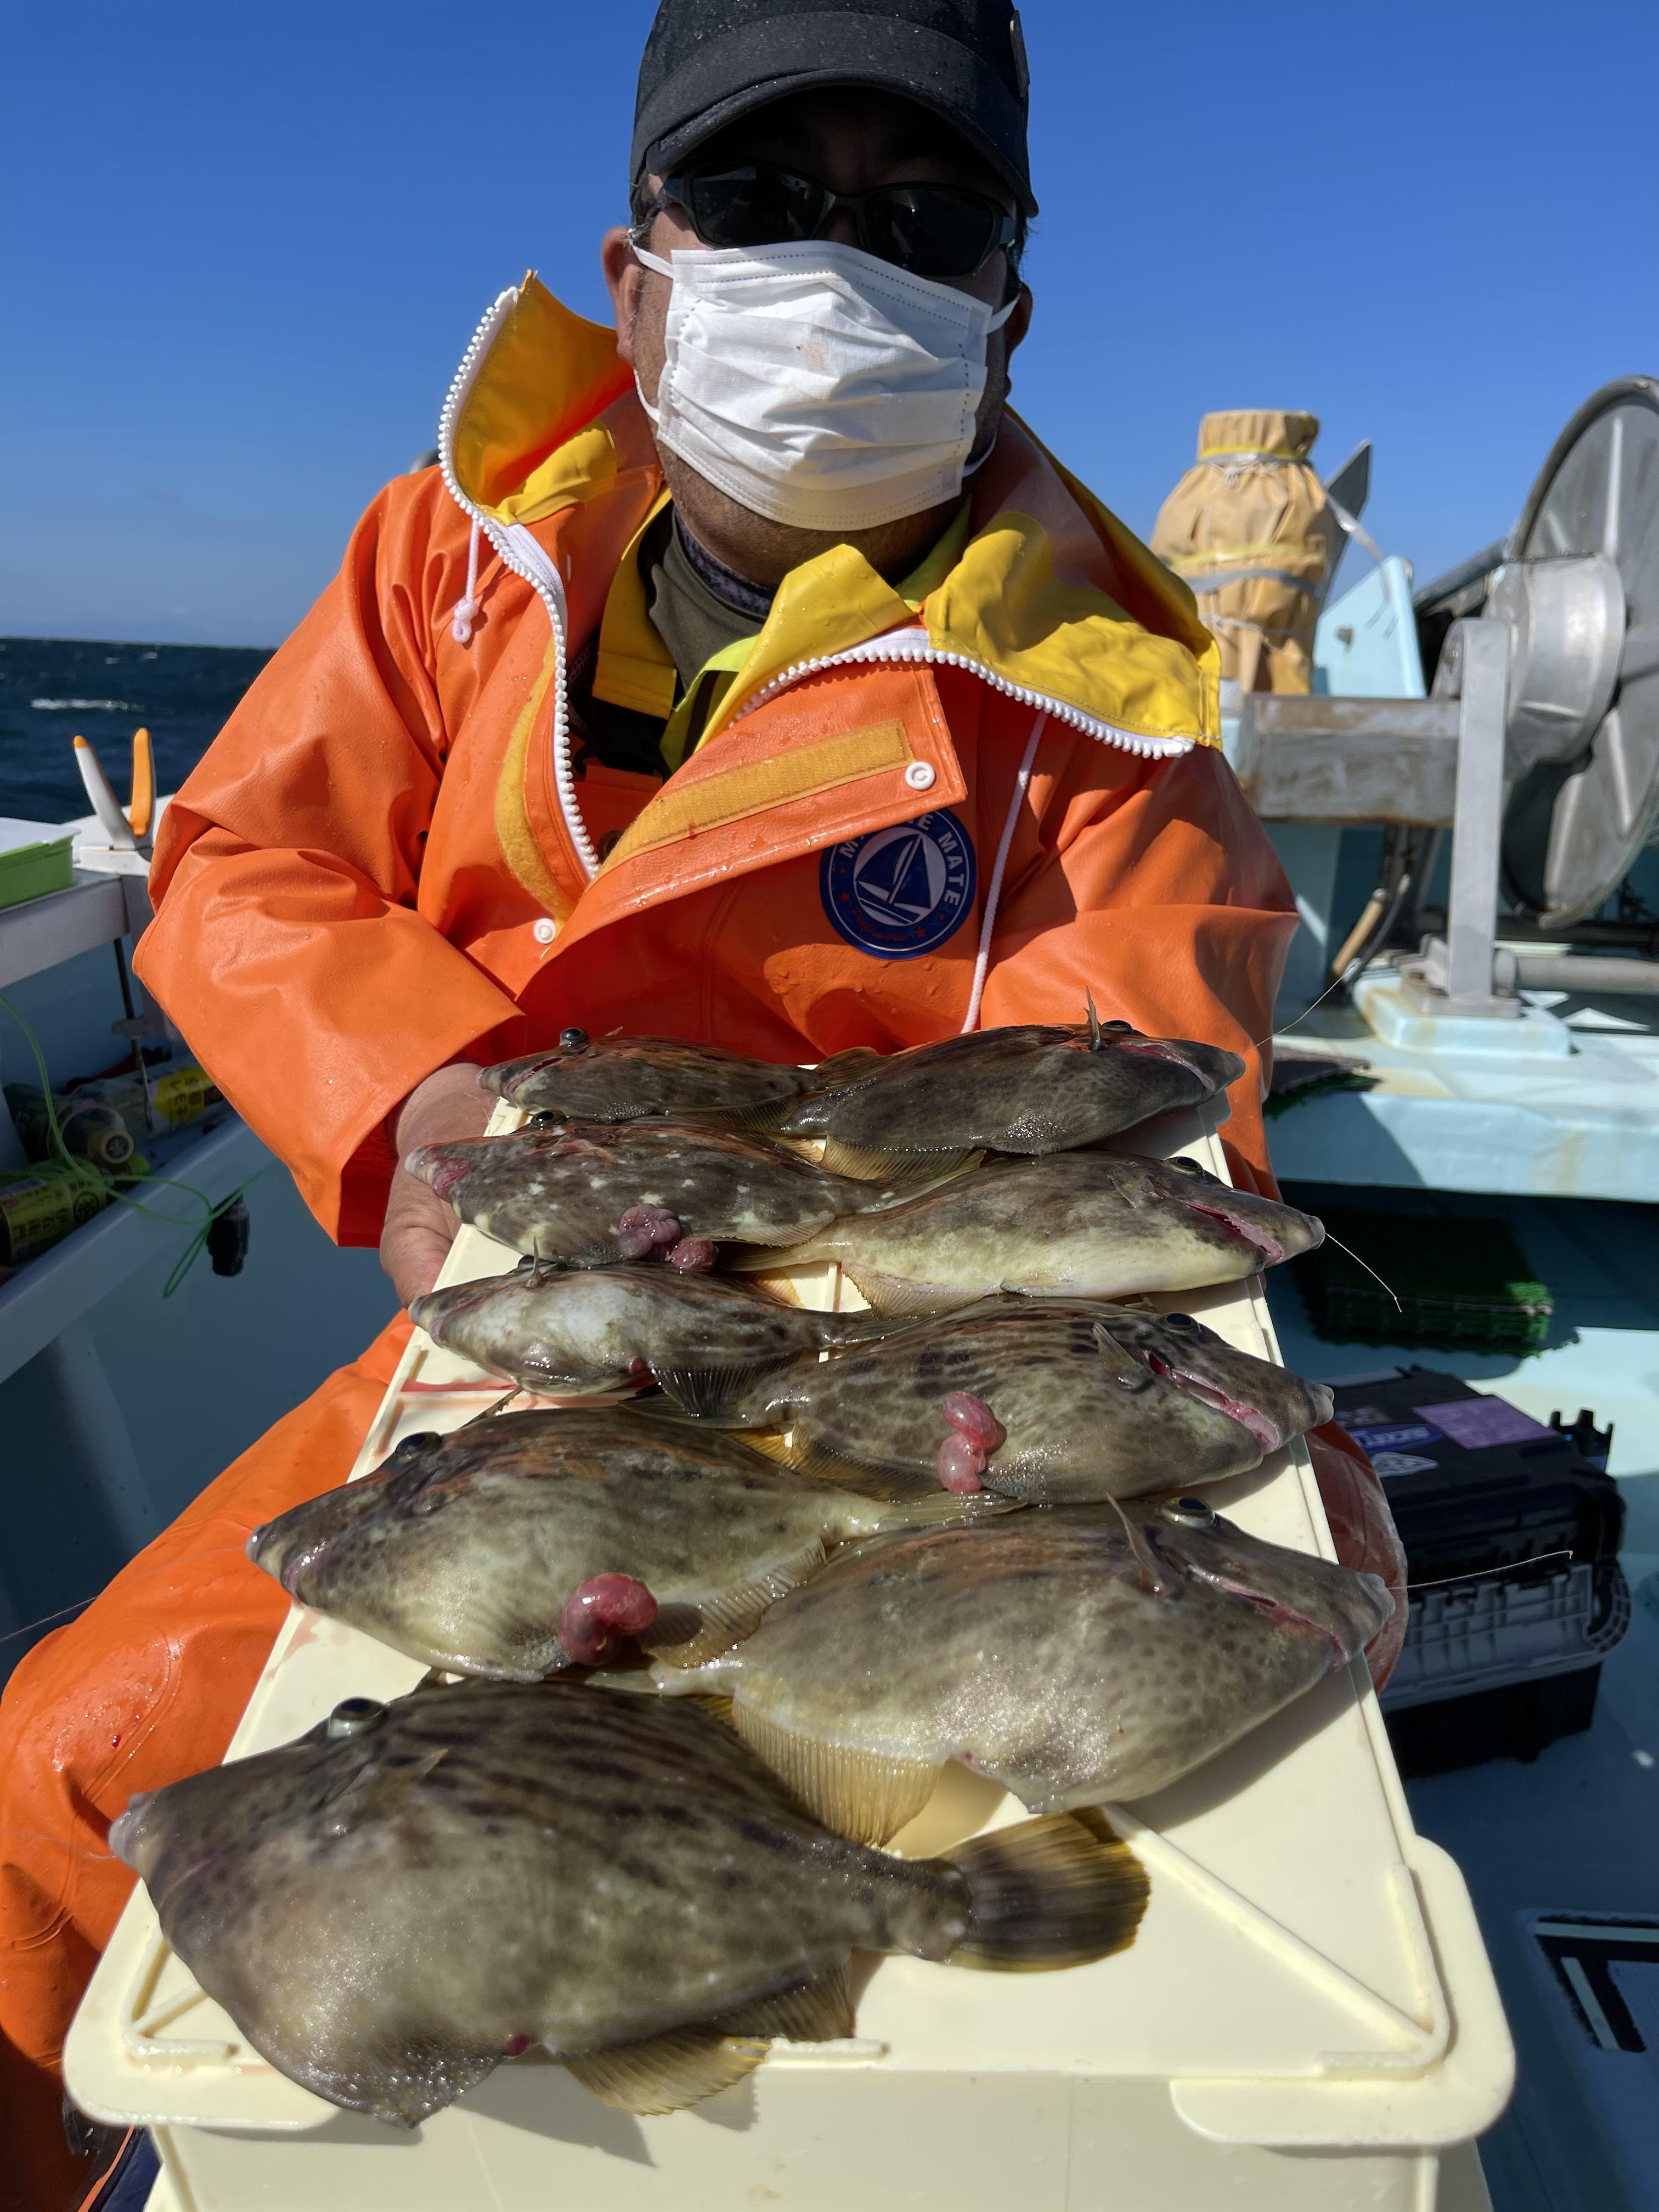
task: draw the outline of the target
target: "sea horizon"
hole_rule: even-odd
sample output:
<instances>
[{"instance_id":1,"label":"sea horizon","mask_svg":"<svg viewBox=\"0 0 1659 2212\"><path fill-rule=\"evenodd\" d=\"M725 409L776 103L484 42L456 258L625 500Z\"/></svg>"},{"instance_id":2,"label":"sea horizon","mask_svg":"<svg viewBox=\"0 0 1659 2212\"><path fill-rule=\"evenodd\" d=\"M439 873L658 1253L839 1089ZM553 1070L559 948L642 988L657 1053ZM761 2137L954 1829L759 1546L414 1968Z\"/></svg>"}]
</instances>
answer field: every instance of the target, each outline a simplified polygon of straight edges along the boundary
<instances>
[{"instance_id":1,"label":"sea horizon","mask_svg":"<svg viewBox=\"0 0 1659 2212\"><path fill-rule=\"evenodd\" d=\"M77 818L90 810L74 758L73 737L82 736L92 744L118 796L128 790L133 735L141 726L150 731L158 790L174 790L196 763L275 648L87 638L46 638L0 633L0 817L51 823Z\"/></svg>"}]
</instances>

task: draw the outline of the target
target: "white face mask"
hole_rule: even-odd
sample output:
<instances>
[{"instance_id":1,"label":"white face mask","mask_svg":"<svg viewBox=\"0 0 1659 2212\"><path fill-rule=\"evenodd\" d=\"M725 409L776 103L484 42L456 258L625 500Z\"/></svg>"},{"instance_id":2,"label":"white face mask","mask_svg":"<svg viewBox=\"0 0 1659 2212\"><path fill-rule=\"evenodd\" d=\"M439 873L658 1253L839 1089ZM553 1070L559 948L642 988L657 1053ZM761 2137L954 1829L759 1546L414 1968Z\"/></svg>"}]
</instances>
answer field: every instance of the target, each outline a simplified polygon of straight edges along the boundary
<instances>
[{"instance_id":1,"label":"white face mask","mask_svg":"<svg viewBox=\"0 0 1659 2212\"><path fill-rule=\"evenodd\" d=\"M643 400L660 443L745 507L791 527L841 532L860 530L920 513L960 494L986 382L988 335L1008 320L1013 301L998 312L950 286L909 274L852 246L810 240L751 250L676 250L670 263L635 247L640 261L673 281L656 406Z\"/></svg>"}]
</instances>

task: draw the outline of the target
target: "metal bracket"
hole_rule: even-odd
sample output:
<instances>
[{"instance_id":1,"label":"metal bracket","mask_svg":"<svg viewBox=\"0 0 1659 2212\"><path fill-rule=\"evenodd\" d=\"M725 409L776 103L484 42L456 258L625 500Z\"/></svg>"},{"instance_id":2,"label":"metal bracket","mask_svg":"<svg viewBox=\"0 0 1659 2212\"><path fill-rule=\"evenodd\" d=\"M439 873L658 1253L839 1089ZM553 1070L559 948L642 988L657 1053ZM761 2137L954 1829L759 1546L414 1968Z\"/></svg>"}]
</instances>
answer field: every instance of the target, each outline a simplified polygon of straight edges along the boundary
<instances>
[{"instance_id":1,"label":"metal bracket","mask_svg":"<svg viewBox=\"0 0 1659 2212\"><path fill-rule=\"evenodd\" d=\"M1403 970L1402 993L1419 1012L1506 1019L1518 1018L1522 1008L1516 997L1498 995L1494 988L1494 959L1504 782L1510 631L1507 623L1475 617L1454 623L1436 674L1434 694L1459 701L1452 862L1446 937L1426 942L1420 960Z\"/></svg>"}]
</instances>

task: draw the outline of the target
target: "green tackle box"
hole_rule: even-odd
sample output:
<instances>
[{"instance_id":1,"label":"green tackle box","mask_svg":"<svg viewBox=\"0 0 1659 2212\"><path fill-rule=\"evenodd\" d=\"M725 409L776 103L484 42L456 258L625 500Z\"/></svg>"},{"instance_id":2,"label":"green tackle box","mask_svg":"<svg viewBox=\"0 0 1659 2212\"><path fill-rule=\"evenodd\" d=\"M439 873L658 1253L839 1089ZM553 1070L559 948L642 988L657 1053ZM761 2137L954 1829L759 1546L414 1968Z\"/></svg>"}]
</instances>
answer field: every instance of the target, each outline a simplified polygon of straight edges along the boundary
<instances>
[{"instance_id":1,"label":"green tackle box","mask_svg":"<svg viewBox=\"0 0 1659 2212\"><path fill-rule=\"evenodd\" d=\"M73 886L72 850L73 831L60 826L0 817L0 910Z\"/></svg>"}]
</instances>

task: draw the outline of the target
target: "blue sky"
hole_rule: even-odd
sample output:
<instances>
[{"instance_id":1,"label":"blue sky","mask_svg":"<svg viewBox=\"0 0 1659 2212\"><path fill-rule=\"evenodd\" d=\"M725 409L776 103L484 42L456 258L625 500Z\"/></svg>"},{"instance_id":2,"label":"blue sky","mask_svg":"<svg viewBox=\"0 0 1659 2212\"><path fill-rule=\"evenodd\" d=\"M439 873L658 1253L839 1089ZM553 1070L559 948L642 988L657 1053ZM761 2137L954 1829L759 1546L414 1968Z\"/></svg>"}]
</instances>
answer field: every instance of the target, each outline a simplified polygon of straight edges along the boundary
<instances>
[{"instance_id":1,"label":"blue sky","mask_svg":"<svg viewBox=\"0 0 1659 2212\"><path fill-rule=\"evenodd\" d=\"M623 207L633 76L653 0L497 0L471 9L416 0L58 0L8 9L0 104L3 467L0 471L0 633L274 644L332 570L350 524L380 483L429 444L450 372L485 303L531 264L574 307L602 314L596 240ZM1143 534L1192 453L1199 415L1223 405L1303 405L1324 419L1316 457L1332 467L1362 435L1376 441L1370 526L1426 579L1505 528L1562 422L1592 388L1617 374L1659 371L1659 179L1651 103L1659 73L1659 4L1419 3L1125 8L1110 0L1027 0L1036 182L1045 209L1029 262L1038 319L1018 364L1016 401L1058 452Z\"/></svg>"}]
</instances>

